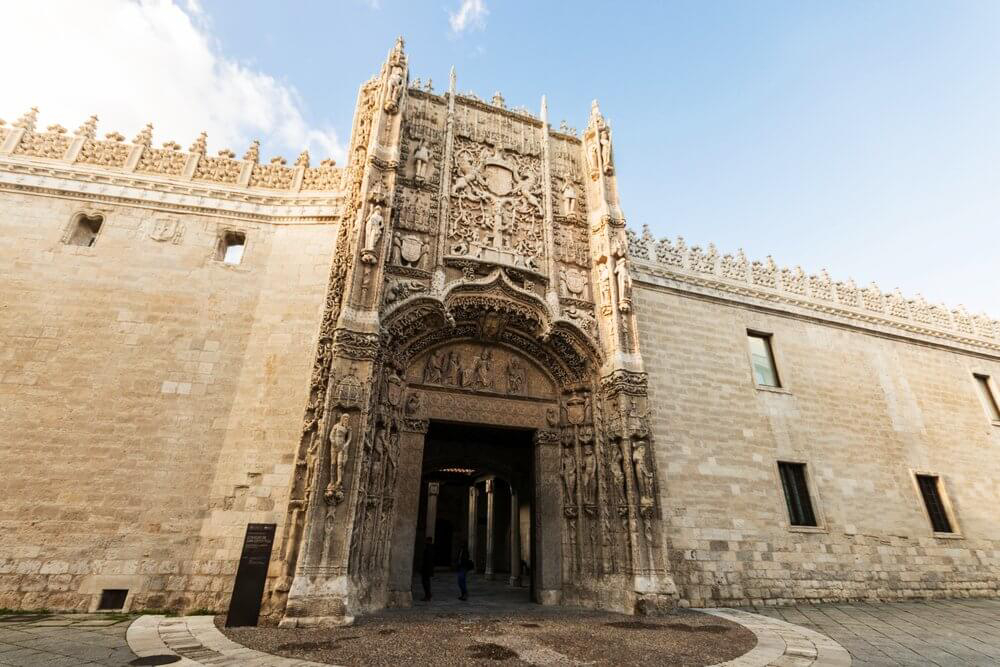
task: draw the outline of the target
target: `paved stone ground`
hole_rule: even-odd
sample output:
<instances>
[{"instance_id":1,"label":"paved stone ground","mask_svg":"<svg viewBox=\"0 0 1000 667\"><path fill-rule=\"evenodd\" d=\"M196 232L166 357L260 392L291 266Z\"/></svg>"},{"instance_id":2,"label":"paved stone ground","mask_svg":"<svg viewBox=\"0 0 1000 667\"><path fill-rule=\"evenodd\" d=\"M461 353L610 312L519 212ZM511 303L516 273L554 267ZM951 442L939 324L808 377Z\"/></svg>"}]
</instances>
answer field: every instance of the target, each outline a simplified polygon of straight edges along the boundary
<instances>
[{"instance_id":1,"label":"paved stone ground","mask_svg":"<svg viewBox=\"0 0 1000 667\"><path fill-rule=\"evenodd\" d=\"M904 666L1000 666L1000 600L968 599L876 604L867 603L757 608L758 613L820 632L836 641L851 653L856 667Z\"/></svg>"},{"instance_id":2,"label":"paved stone ground","mask_svg":"<svg viewBox=\"0 0 1000 667\"><path fill-rule=\"evenodd\" d=\"M126 632L132 617L98 614L0 614L0 665L7 667L121 667L137 657L126 644Z\"/></svg>"}]
</instances>

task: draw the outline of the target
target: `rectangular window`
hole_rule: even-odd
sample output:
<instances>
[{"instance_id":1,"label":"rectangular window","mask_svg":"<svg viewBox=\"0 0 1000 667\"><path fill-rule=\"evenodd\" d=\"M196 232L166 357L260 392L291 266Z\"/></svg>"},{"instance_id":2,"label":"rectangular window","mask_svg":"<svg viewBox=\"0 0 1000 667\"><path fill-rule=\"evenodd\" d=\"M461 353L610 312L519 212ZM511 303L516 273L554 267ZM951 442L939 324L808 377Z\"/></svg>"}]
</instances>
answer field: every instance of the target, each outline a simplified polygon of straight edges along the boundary
<instances>
[{"instance_id":1,"label":"rectangular window","mask_svg":"<svg viewBox=\"0 0 1000 667\"><path fill-rule=\"evenodd\" d=\"M973 374L979 388L983 400L990 418L993 421L1000 421L1000 408L994 395L990 384L990 380L989 376L978 374Z\"/></svg>"},{"instance_id":2,"label":"rectangular window","mask_svg":"<svg viewBox=\"0 0 1000 667\"><path fill-rule=\"evenodd\" d=\"M122 610L126 601L128 589L103 589L101 595L98 606L98 610Z\"/></svg>"},{"instance_id":3,"label":"rectangular window","mask_svg":"<svg viewBox=\"0 0 1000 667\"><path fill-rule=\"evenodd\" d=\"M216 259L226 264L237 265L241 263L244 252L246 241L245 233L233 231L225 231L220 238L216 256Z\"/></svg>"},{"instance_id":4,"label":"rectangular window","mask_svg":"<svg viewBox=\"0 0 1000 667\"><path fill-rule=\"evenodd\" d=\"M943 533L952 533L953 531L943 500L940 490L940 478L934 475L924 475L918 474L916 477L925 506L931 521L934 532Z\"/></svg>"},{"instance_id":5,"label":"rectangular window","mask_svg":"<svg viewBox=\"0 0 1000 667\"><path fill-rule=\"evenodd\" d=\"M773 357L770 335L748 332L748 340L755 383L759 386L774 387L781 387Z\"/></svg>"},{"instance_id":6,"label":"rectangular window","mask_svg":"<svg viewBox=\"0 0 1000 667\"><path fill-rule=\"evenodd\" d=\"M802 463L779 462L778 465L787 506L791 525L796 526L818 526L809 494L806 476L806 465Z\"/></svg>"}]
</instances>

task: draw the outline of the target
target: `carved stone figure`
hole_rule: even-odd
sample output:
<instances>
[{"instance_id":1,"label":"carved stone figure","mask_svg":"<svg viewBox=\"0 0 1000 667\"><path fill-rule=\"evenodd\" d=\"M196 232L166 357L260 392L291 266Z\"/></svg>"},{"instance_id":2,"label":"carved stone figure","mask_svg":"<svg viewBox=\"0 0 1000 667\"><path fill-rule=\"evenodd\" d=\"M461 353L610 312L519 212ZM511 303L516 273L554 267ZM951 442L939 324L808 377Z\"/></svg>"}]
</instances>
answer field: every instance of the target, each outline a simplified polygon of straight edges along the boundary
<instances>
[{"instance_id":1,"label":"carved stone figure","mask_svg":"<svg viewBox=\"0 0 1000 667\"><path fill-rule=\"evenodd\" d=\"M427 358L423 372L423 382L431 384L442 384L444 381L444 376L446 368L446 352L442 350L438 350L431 353Z\"/></svg>"},{"instance_id":2,"label":"carved stone figure","mask_svg":"<svg viewBox=\"0 0 1000 667\"><path fill-rule=\"evenodd\" d=\"M386 91L386 98L384 108L388 113L394 113L398 111L400 99L404 83L402 67L397 66L393 66L388 79Z\"/></svg>"},{"instance_id":3,"label":"carved stone figure","mask_svg":"<svg viewBox=\"0 0 1000 667\"><path fill-rule=\"evenodd\" d=\"M427 167L431 156L429 150L425 141L421 140L418 144L414 152L414 167L415 171L414 176L416 180L424 180L427 175Z\"/></svg>"},{"instance_id":4,"label":"carved stone figure","mask_svg":"<svg viewBox=\"0 0 1000 667\"><path fill-rule=\"evenodd\" d=\"M507 383L508 381L507 392L510 394L519 394L523 392L525 387L525 370L516 357L511 357L507 365Z\"/></svg>"},{"instance_id":5,"label":"carved stone figure","mask_svg":"<svg viewBox=\"0 0 1000 667\"><path fill-rule=\"evenodd\" d=\"M363 259L368 263L374 263L376 250L384 229L384 219L379 206L373 206L365 222L364 233L364 238ZM370 261L364 258L370 256Z\"/></svg>"},{"instance_id":6,"label":"carved stone figure","mask_svg":"<svg viewBox=\"0 0 1000 667\"><path fill-rule=\"evenodd\" d=\"M565 187L563 190L563 214L570 217L576 213L576 202L577 196L576 191L569 179L567 179Z\"/></svg>"},{"instance_id":7,"label":"carved stone figure","mask_svg":"<svg viewBox=\"0 0 1000 667\"><path fill-rule=\"evenodd\" d=\"M623 255L616 257L614 272L616 277L618 297L618 302L619 310L626 312L630 309L631 303L632 280L629 269L627 258Z\"/></svg>"},{"instance_id":8,"label":"carved stone figure","mask_svg":"<svg viewBox=\"0 0 1000 667\"><path fill-rule=\"evenodd\" d=\"M609 131L606 126L599 129L599 139L602 165L606 174L612 174L611 155L611 147Z\"/></svg>"},{"instance_id":9,"label":"carved stone figure","mask_svg":"<svg viewBox=\"0 0 1000 667\"><path fill-rule=\"evenodd\" d=\"M405 406L405 411L406 415L411 417L419 415L421 410L421 403L420 394L417 392L411 392L407 398Z\"/></svg>"},{"instance_id":10,"label":"carved stone figure","mask_svg":"<svg viewBox=\"0 0 1000 667\"><path fill-rule=\"evenodd\" d=\"M488 348L484 348L478 357L474 357L471 368L463 369L461 376L461 386L464 388L488 389L493 387L492 363L492 353Z\"/></svg>"},{"instance_id":11,"label":"carved stone figure","mask_svg":"<svg viewBox=\"0 0 1000 667\"><path fill-rule=\"evenodd\" d=\"M562 462L562 468L561 472L564 492L564 504L569 505L576 503L576 492L577 474L574 454L571 447L567 447L563 449Z\"/></svg>"},{"instance_id":12,"label":"carved stone figure","mask_svg":"<svg viewBox=\"0 0 1000 667\"><path fill-rule=\"evenodd\" d=\"M612 447L611 463L610 468L613 488L614 500L618 505L622 505L626 503L626 497L627 499L624 466L624 457L619 447Z\"/></svg>"},{"instance_id":13,"label":"carved stone figure","mask_svg":"<svg viewBox=\"0 0 1000 667\"><path fill-rule=\"evenodd\" d=\"M645 439L637 439L633 445L632 458L636 479L637 487L641 505L650 505L654 503L653 492L653 474L648 465L646 455L646 447L647 443Z\"/></svg>"},{"instance_id":14,"label":"carved stone figure","mask_svg":"<svg viewBox=\"0 0 1000 667\"><path fill-rule=\"evenodd\" d=\"M610 270L607 262L602 262L596 267L598 268L599 280L603 305L609 305L612 303L611 298Z\"/></svg>"},{"instance_id":15,"label":"carved stone figure","mask_svg":"<svg viewBox=\"0 0 1000 667\"><path fill-rule=\"evenodd\" d=\"M457 351L451 351L448 358L448 363L444 378L445 383L457 386L460 385L462 373L460 357Z\"/></svg>"},{"instance_id":16,"label":"carved stone figure","mask_svg":"<svg viewBox=\"0 0 1000 667\"><path fill-rule=\"evenodd\" d=\"M337 423L332 427L329 435L330 457L330 480L325 493L327 500L335 498L342 490L344 469L348 456L348 448L351 444L352 436L350 428L350 417L348 413L342 413Z\"/></svg>"},{"instance_id":17,"label":"carved stone figure","mask_svg":"<svg viewBox=\"0 0 1000 667\"><path fill-rule=\"evenodd\" d=\"M581 472L583 487L584 504L594 504L596 501L596 458L594 454L594 449L592 445L586 445L583 450L583 459L581 467Z\"/></svg>"}]
</instances>

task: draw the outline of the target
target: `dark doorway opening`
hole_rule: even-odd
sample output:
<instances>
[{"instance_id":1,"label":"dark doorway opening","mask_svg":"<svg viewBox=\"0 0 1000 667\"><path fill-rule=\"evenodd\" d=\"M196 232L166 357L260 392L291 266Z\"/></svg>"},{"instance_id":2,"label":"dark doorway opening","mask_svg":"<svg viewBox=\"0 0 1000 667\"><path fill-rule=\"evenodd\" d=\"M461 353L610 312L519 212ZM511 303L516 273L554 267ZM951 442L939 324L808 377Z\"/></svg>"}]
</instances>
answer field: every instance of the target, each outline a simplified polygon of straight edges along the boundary
<instances>
[{"instance_id":1,"label":"dark doorway opening","mask_svg":"<svg viewBox=\"0 0 1000 667\"><path fill-rule=\"evenodd\" d=\"M430 536L434 538L435 574L443 581L450 578L456 567L461 549L466 547L475 566L470 575L470 598L474 603L477 593L512 601L530 602L532 588L533 498L533 431L432 421L425 440L414 550L414 573L421 571L425 539Z\"/></svg>"}]
</instances>

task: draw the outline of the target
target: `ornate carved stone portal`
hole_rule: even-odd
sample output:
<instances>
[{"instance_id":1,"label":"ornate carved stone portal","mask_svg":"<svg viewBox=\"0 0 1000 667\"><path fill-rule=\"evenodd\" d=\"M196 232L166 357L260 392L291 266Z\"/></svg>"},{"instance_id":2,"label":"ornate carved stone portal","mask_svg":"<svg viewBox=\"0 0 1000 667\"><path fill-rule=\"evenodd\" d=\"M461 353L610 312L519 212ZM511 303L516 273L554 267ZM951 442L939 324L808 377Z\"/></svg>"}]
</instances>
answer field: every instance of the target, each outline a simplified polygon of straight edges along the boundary
<instances>
[{"instance_id":1,"label":"ornate carved stone portal","mask_svg":"<svg viewBox=\"0 0 1000 667\"><path fill-rule=\"evenodd\" d=\"M666 558L645 375L635 333L625 232L612 161L611 129L595 103L583 139L550 129L543 97L541 118L456 94L454 73L444 96L410 86L407 56L399 39L378 76L361 86L343 183L344 204L305 417L283 543L284 578L271 596L286 626L349 623L359 613L408 602L412 544L393 537L409 518L418 487L424 435L431 419L534 429L534 508L539 555L533 575L534 600L649 613L672 607L676 595Z\"/></svg>"}]
</instances>

